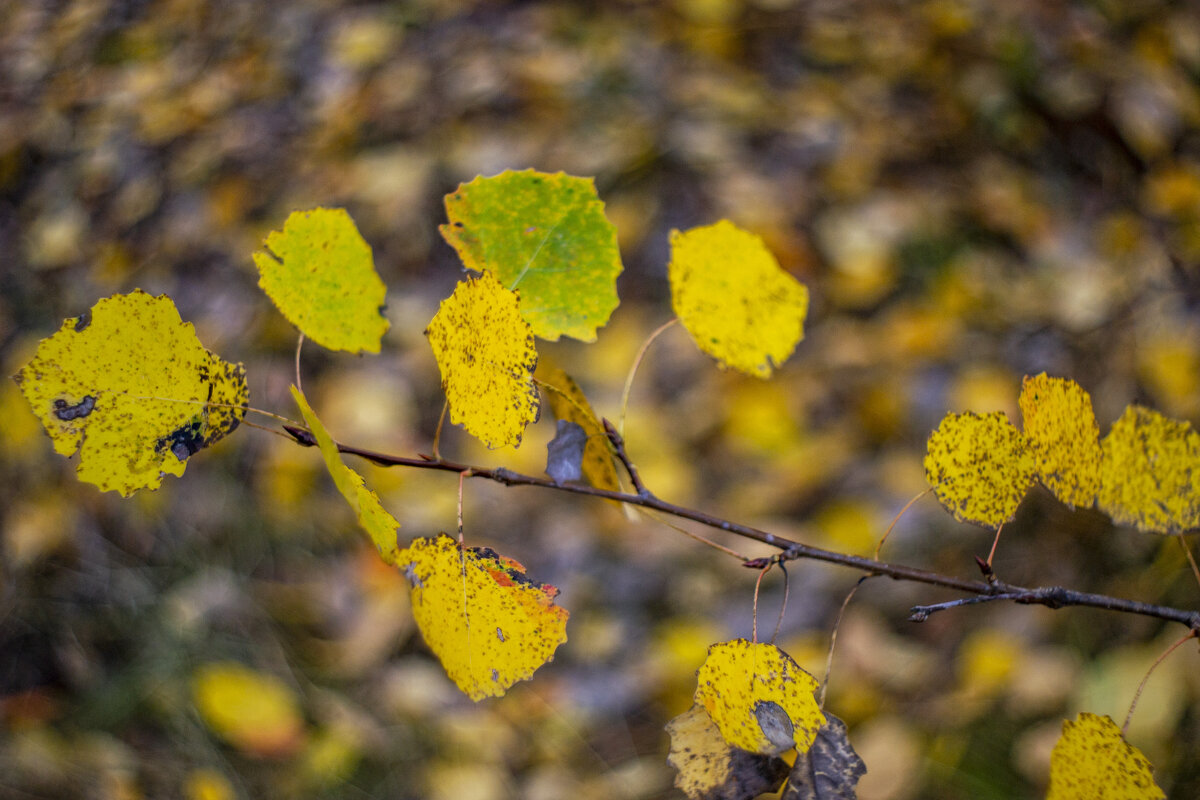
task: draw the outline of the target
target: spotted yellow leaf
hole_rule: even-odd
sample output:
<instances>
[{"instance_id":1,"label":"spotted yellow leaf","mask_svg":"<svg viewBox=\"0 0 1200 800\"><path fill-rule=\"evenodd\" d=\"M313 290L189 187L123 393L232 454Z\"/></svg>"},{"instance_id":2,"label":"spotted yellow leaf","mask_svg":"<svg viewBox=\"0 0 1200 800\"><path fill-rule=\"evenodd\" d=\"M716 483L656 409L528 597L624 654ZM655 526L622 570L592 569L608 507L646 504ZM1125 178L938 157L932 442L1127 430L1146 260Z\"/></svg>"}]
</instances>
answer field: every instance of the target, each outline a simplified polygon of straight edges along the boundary
<instances>
[{"instance_id":1,"label":"spotted yellow leaf","mask_svg":"<svg viewBox=\"0 0 1200 800\"><path fill-rule=\"evenodd\" d=\"M419 538L400 553L400 565L410 582L413 613L424 638L456 685L473 700L502 695L513 683L530 678L537 669L551 659L556 648L566 640L567 611L552 602L559 590L552 586L535 582L526 577L523 566L486 548L461 549L455 540L443 533L434 538Z\"/></svg>"},{"instance_id":2,"label":"spotted yellow leaf","mask_svg":"<svg viewBox=\"0 0 1200 800\"><path fill-rule=\"evenodd\" d=\"M88 313L65 321L59 331L40 343L33 360L13 376L61 456L79 452L78 478L105 491L117 491L126 497L141 488L158 488L164 474L183 475L188 457L232 432L244 417L248 394L243 365L226 363L201 345L191 324L183 323L173 302L165 296L156 297L137 291L100 300Z\"/></svg>"},{"instance_id":3,"label":"spotted yellow leaf","mask_svg":"<svg viewBox=\"0 0 1200 800\"><path fill-rule=\"evenodd\" d=\"M790 356L802 336L808 305L808 289L781 268L760 237L740 229L724 219L716 224L670 234L671 256L668 272L674 311L700 349L727 367L765 379Z\"/></svg>"},{"instance_id":4,"label":"spotted yellow leaf","mask_svg":"<svg viewBox=\"0 0 1200 800\"><path fill-rule=\"evenodd\" d=\"M259 284L287 319L307 337L326 349L378 353L382 336L390 326L383 314L386 289L374 266L371 248L361 236L348 213L342 209L317 209L293 212L286 220L282 231L272 231L264 242L265 251L252 254L260 275Z\"/></svg>"},{"instance_id":5,"label":"spotted yellow leaf","mask_svg":"<svg viewBox=\"0 0 1200 800\"><path fill-rule=\"evenodd\" d=\"M734 747L725 741L702 705L694 704L688 711L671 720L666 727L671 744L667 761L677 772L674 784L691 800L738 800L776 791L783 783L789 771L787 763L781 758L753 753Z\"/></svg>"},{"instance_id":6,"label":"spotted yellow leaf","mask_svg":"<svg viewBox=\"0 0 1200 800\"><path fill-rule=\"evenodd\" d=\"M366 488L362 476L343 463L336 444L311 407L303 393L293 385L291 391L307 425L316 440L324 460L337 488L352 508L361 526L365 530L384 562L394 566L398 564L399 553L396 534L399 524L382 506L376 493Z\"/></svg>"},{"instance_id":7,"label":"spotted yellow leaf","mask_svg":"<svg viewBox=\"0 0 1200 800\"><path fill-rule=\"evenodd\" d=\"M1101 443L1103 455L1098 507L1118 523L1132 525L1147 532L1172 533L1200 527L1200 434L1187 422L1172 419L1145 407L1130 405Z\"/></svg>"},{"instance_id":8,"label":"spotted yellow leaf","mask_svg":"<svg viewBox=\"0 0 1200 800\"><path fill-rule=\"evenodd\" d=\"M810 747L818 731L826 721L813 696L818 682L794 662L791 657L774 645L738 639L710 646L706 660L699 670L695 701L703 706L729 745L763 755L777 755L794 747L803 753Z\"/></svg>"},{"instance_id":9,"label":"spotted yellow leaf","mask_svg":"<svg viewBox=\"0 0 1200 800\"><path fill-rule=\"evenodd\" d=\"M947 414L928 440L924 465L927 478L941 502L957 519L979 523L994 528L1010 520L1036 476L1036 462L1026 437L1011 424L1001 411L983 415L968 412L963 414Z\"/></svg>"},{"instance_id":10,"label":"spotted yellow leaf","mask_svg":"<svg viewBox=\"0 0 1200 800\"><path fill-rule=\"evenodd\" d=\"M1153 780L1151 764L1139 750L1126 742L1116 724L1108 717L1085 712L1078 715L1075 721L1064 721L1062 734L1051 754L1050 779L1046 800L1165 800L1166 796Z\"/></svg>"},{"instance_id":11,"label":"spotted yellow leaf","mask_svg":"<svg viewBox=\"0 0 1200 800\"><path fill-rule=\"evenodd\" d=\"M256 671L236 662L214 662L201 667L192 677L192 697L200 716L212 731L239 749L253 755L280 756L293 752L302 741L304 730L302 718L295 695L289 688L275 677Z\"/></svg>"},{"instance_id":12,"label":"spotted yellow leaf","mask_svg":"<svg viewBox=\"0 0 1200 800\"><path fill-rule=\"evenodd\" d=\"M446 196L445 205L449 223L439 227L444 239L453 246L468 269L491 272L507 288L521 291L521 312L537 336L554 341L564 335L584 341L595 341L597 328L603 326L619 303L615 282L622 269L615 228L604 215L604 203L598 198L592 179L526 170L508 171L492 177L479 177Z\"/></svg>"},{"instance_id":13,"label":"spotted yellow leaf","mask_svg":"<svg viewBox=\"0 0 1200 800\"><path fill-rule=\"evenodd\" d=\"M588 437L582 460L582 472L585 479L594 487L615 492L621 490L607 436L582 390L572 378L559 368L539 365L536 377L544 392L544 396L556 418L573 422L581 427Z\"/></svg>"},{"instance_id":14,"label":"spotted yellow leaf","mask_svg":"<svg viewBox=\"0 0 1200 800\"><path fill-rule=\"evenodd\" d=\"M533 332L520 313L518 295L501 285L489 271L478 277L460 282L452 295L444 301L425 332L433 349L450 409L450 419L492 448L519 444L525 427L539 418L540 405L532 375L537 363Z\"/></svg>"},{"instance_id":15,"label":"spotted yellow leaf","mask_svg":"<svg viewBox=\"0 0 1200 800\"><path fill-rule=\"evenodd\" d=\"M1101 449L1099 442L1099 431L1089 394L1073 381L1041 374L1024 379L1019 401L1023 419L1023 429L1035 458L1039 479L1059 500L1073 507L1088 507L1094 503L1100 488Z\"/></svg>"}]
</instances>

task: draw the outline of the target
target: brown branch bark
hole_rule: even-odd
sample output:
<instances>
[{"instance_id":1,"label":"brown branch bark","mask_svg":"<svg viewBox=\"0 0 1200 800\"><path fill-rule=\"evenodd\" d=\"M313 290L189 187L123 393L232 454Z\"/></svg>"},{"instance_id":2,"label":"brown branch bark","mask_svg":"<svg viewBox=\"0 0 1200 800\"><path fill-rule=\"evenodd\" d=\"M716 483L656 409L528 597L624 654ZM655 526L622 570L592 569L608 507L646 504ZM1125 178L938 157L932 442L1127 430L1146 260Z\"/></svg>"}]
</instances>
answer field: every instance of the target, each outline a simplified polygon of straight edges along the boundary
<instances>
[{"instance_id":1,"label":"brown branch bark","mask_svg":"<svg viewBox=\"0 0 1200 800\"><path fill-rule=\"evenodd\" d=\"M1200 611L1150 604L1111 596L1081 592L1061 587L1024 587L1006 583L989 576L989 581L968 580L914 567L831 551L801 543L775 534L662 500L648 490L636 479L637 493L614 492L580 484L559 484L550 479L517 473L505 468L484 468L430 456L404 457L376 452L338 443L340 453L357 456L383 467L397 466L445 471L493 481L508 486L530 486L617 501L671 515L778 548L780 552L771 559L757 559L745 562L746 566L760 568L770 560L781 562L806 559L844 566L867 575L877 575L960 591L975 597L935 605L914 607L909 618L919 623L935 612L966 605L1003 600L1057 609L1069 606L1089 607L1156 618L1182 624L1192 630L1200 631ZM283 429L303 446L313 446L317 442L306 429L284 424ZM625 453L623 444L611 426L607 426L619 459L632 475L637 475Z\"/></svg>"}]
</instances>

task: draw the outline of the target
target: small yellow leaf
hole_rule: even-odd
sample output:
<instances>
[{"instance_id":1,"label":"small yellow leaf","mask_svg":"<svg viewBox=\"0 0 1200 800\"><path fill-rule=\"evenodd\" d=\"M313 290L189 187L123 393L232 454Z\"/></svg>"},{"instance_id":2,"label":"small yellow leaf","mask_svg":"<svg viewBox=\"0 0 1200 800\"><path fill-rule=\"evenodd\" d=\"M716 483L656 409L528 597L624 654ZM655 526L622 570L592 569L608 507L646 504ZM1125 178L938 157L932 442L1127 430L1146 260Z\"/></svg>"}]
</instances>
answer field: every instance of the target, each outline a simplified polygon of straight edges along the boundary
<instances>
[{"instance_id":1,"label":"small yellow leaf","mask_svg":"<svg viewBox=\"0 0 1200 800\"><path fill-rule=\"evenodd\" d=\"M1099 508L1119 523L1132 525L1146 532L1173 533L1200 527L1200 434L1187 422L1172 419L1145 407L1130 405L1101 443L1103 454Z\"/></svg>"},{"instance_id":2,"label":"small yellow leaf","mask_svg":"<svg viewBox=\"0 0 1200 800\"><path fill-rule=\"evenodd\" d=\"M231 433L242 420L248 395L243 365L226 363L202 346L191 323L183 323L173 302L165 296L153 297L139 290L101 300L87 314L65 321L59 331L41 342L33 359L14 378L61 455L79 454L78 479L128 496L140 488L158 488L165 473L182 476L189 456Z\"/></svg>"},{"instance_id":3,"label":"small yellow leaf","mask_svg":"<svg viewBox=\"0 0 1200 800\"><path fill-rule=\"evenodd\" d=\"M677 772L674 784L691 800L714 800L718 798L747 798L778 790L789 772L788 764L781 758L752 753L733 747L723 739L719 730L701 704L694 704L689 710L671 720L666 727L671 743L668 762Z\"/></svg>"},{"instance_id":4,"label":"small yellow leaf","mask_svg":"<svg viewBox=\"0 0 1200 800\"><path fill-rule=\"evenodd\" d=\"M385 563L397 566L399 554L396 534L399 524L382 506L376 493L366 488L362 476L344 464L333 439L315 414L303 393L297 387L291 386L292 395L300 409L306 424L316 439L326 465L339 491L351 506L360 524L369 536Z\"/></svg>"},{"instance_id":5,"label":"small yellow leaf","mask_svg":"<svg viewBox=\"0 0 1200 800\"><path fill-rule=\"evenodd\" d=\"M764 755L776 755L794 747L803 753L810 747L818 731L826 721L813 696L818 682L800 667L783 651L773 645L738 639L710 646L707 658L698 673L695 701L703 705L727 742L735 747Z\"/></svg>"},{"instance_id":6,"label":"small yellow leaf","mask_svg":"<svg viewBox=\"0 0 1200 800\"><path fill-rule=\"evenodd\" d=\"M1064 721L1062 735L1051 753L1050 782L1046 800L1165 800L1165 795L1153 780L1151 764L1139 750L1126 742L1111 718L1083 712L1073 721Z\"/></svg>"},{"instance_id":7,"label":"small yellow leaf","mask_svg":"<svg viewBox=\"0 0 1200 800\"><path fill-rule=\"evenodd\" d=\"M539 366L536 377L544 391L544 395L556 419L577 423L589 437L583 454L582 469L583 475L593 487L615 492L620 490L618 478L609 446L607 436L582 390L574 380L562 370L556 367Z\"/></svg>"},{"instance_id":8,"label":"small yellow leaf","mask_svg":"<svg viewBox=\"0 0 1200 800\"><path fill-rule=\"evenodd\" d=\"M342 209L317 209L289 214L282 231L271 231L265 242L266 252L254 252L253 259L260 273L259 284L287 319L308 338L331 350L379 353L381 339L391 323L382 315L387 289L375 269L371 249L359 233L348 213Z\"/></svg>"},{"instance_id":9,"label":"small yellow leaf","mask_svg":"<svg viewBox=\"0 0 1200 800\"><path fill-rule=\"evenodd\" d=\"M781 268L760 237L740 229L725 219L713 225L671 233L671 259L668 269L674 311L700 349L716 359L723 365L760 378L770 377L774 368L785 361L801 339L808 306L808 289Z\"/></svg>"},{"instance_id":10,"label":"small yellow leaf","mask_svg":"<svg viewBox=\"0 0 1200 800\"><path fill-rule=\"evenodd\" d=\"M566 640L567 611L553 604L558 588L528 580L521 565L486 548L461 549L453 538L441 533L435 538L418 539L400 553L400 565L412 586L412 611L427 644L440 660L449 677L473 700L502 695L516 681L528 679L538 668L551 659L556 648Z\"/></svg>"},{"instance_id":11,"label":"small yellow leaf","mask_svg":"<svg viewBox=\"0 0 1200 800\"><path fill-rule=\"evenodd\" d=\"M539 418L539 398L531 376L538 362L533 333L528 323L521 317L517 293L504 288L489 271L480 276L460 282L452 295L443 302L426 331L439 368L453 423L461 425L490 448L519 444L525 427Z\"/></svg>"},{"instance_id":12,"label":"small yellow leaf","mask_svg":"<svg viewBox=\"0 0 1200 800\"><path fill-rule=\"evenodd\" d=\"M1037 463L1038 474L1043 484L1061 501L1073 507L1087 507L1093 504L1099 491L1101 453L1098 428L1089 394L1072 380L1050 377L1042 373L1024 378L1019 403L1023 418L1023 428Z\"/></svg>"},{"instance_id":13,"label":"small yellow leaf","mask_svg":"<svg viewBox=\"0 0 1200 800\"><path fill-rule=\"evenodd\" d=\"M1026 437L1011 424L1002 412L980 415L969 412L962 414L947 414L928 440L924 465L927 478L942 503L957 519L980 523L994 528L1011 519L1029 487L1035 479L1036 463Z\"/></svg>"},{"instance_id":14,"label":"small yellow leaf","mask_svg":"<svg viewBox=\"0 0 1200 800\"><path fill-rule=\"evenodd\" d=\"M201 717L211 730L239 749L255 755L277 756L289 754L302 742L303 724L295 696L288 687L272 676L260 673L237 662L217 662L203 666L193 675L192 684L193 701Z\"/></svg>"}]
</instances>

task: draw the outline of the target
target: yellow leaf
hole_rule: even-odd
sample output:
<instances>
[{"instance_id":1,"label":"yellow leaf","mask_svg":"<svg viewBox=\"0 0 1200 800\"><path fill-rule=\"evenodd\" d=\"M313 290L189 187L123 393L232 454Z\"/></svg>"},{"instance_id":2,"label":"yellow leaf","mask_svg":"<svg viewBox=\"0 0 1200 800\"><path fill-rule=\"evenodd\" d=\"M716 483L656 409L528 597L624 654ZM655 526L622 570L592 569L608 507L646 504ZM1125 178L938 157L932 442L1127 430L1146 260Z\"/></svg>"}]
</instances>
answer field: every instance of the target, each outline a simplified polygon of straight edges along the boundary
<instances>
[{"instance_id":1,"label":"yellow leaf","mask_svg":"<svg viewBox=\"0 0 1200 800\"><path fill-rule=\"evenodd\" d=\"M193 675L192 684L193 701L201 717L212 731L239 749L251 754L273 756L285 755L291 752L302 742L303 724L295 696L288 687L272 676L260 673L236 662L215 662L202 667Z\"/></svg>"},{"instance_id":2,"label":"yellow leaf","mask_svg":"<svg viewBox=\"0 0 1200 800\"><path fill-rule=\"evenodd\" d=\"M297 387L291 386L292 395L300 409L306 424L316 439L326 465L339 491L351 506L360 524L369 536L384 562L394 566L398 565L399 552L397 546L396 530L400 527L398 521L383 508L377 495L365 487L363 477L343 463L336 444L315 414L303 393Z\"/></svg>"},{"instance_id":3,"label":"yellow leaf","mask_svg":"<svg viewBox=\"0 0 1200 800\"><path fill-rule=\"evenodd\" d=\"M555 418L577 423L588 436L582 462L582 474L593 487L616 492L620 490L618 478L609 446L607 436L584 394L576 382L562 370L556 367L540 366L536 376L543 388L545 397Z\"/></svg>"},{"instance_id":4,"label":"yellow leaf","mask_svg":"<svg viewBox=\"0 0 1200 800\"><path fill-rule=\"evenodd\" d=\"M1062 735L1051 753L1050 782L1046 800L1165 800L1165 795L1153 780L1151 764L1140 751L1124 740L1118 727L1109 717L1083 712L1073 721L1064 721Z\"/></svg>"},{"instance_id":5,"label":"yellow leaf","mask_svg":"<svg viewBox=\"0 0 1200 800\"><path fill-rule=\"evenodd\" d=\"M1087 507L1093 504L1099 491L1101 453L1098 428L1089 394L1072 380L1050 377L1042 373L1024 378L1019 403L1023 418L1023 427L1036 461L1038 474L1043 484L1061 501L1073 507Z\"/></svg>"},{"instance_id":6,"label":"yellow leaf","mask_svg":"<svg viewBox=\"0 0 1200 800\"><path fill-rule=\"evenodd\" d=\"M202 346L191 323L183 323L171 299L138 291L101 300L87 314L65 321L59 331L41 342L33 360L14 377L61 456L79 452L78 479L128 496L140 488L158 488L164 473L182 476L188 456L230 434L241 422L248 396L243 365L226 363Z\"/></svg>"},{"instance_id":7,"label":"yellow leaf","mask_svg":"<svg viewBox=\"0 0 1200 800\"><path fill-rule=\"evenodd\" d=\"M808 309L808 289L781 268L760 237L740 229L724 219L713 225L671 233L671 259L668 269L674 311L700 349L718 360L723 365L760 378L770 377L774 368L786 360L803 337L803 325Z\"/></svg>"},{"instance_id":8,"label":"yellow leaf","mask_svg":"<svg viewBox=\"0 0 1200 800\"><path fill-rule=\"evenodd\" d=\"M726 741L735 747L765 755L776 755L794 747L803 753L810 747L818 731L826 721L813 696L818 682L800 667L783 651L773 645L739 639L713 645L698 673L698 684L695 696L696 702L702 704Z\"/></svg>"},{"instance_id":9,"label":"yellow leaf","mask_svg":"<svg viewBox=\"0 0 1200 800\"><path fill-rule=\"evenodd\" d=\"M225 777L214 770L201 768L193 770L189 773L184 785L184 795L187 800L235 800L236 794L233 788Z\"/></svg>"},{"instance_id":10,"label":"yellow leaf","mask_svg":"<svg viewBox=\"0 0 1200 800\"><path fill-rule=\"evenodd\" d=\"M255 252L252 257L260 273L259 284L287 319L308 338L331 350L379 353L382 336L390 326L383 314L386 288L375 269L371 250L344 209L317 209L289 214L282 231L271 231L265 242L266 252Z\"/></svg>"},{"instance_id":11,"label":"yellow leaf","mask_svg":"<svg viewBox=\"0 0 1200 800\"><path fill-rule=\"evenodd\" d=\"M668 762L677 772L674 784L691 800L709 800L713 798L743 798L776 791L783 783L789 771L787 763L780 758L752 753L733 747L723 739L719 730L702 705L694 704L689 710L671 720L666 727L671 743Z\"/></svg>"},{"instance_id":12,"label":"yellow leaf","mask_svg":"<svg viewBox=\"0 0 1200 800\"><path fill-rule=\"evenodd\" d=\"M532 377L537 361L533 333L528 323L521 317L517 293L504 288L489 271L480 276L460 282L452 295L443 302L426 331L437 362L450 408L450 419L492 448L519 444L525 427L539 418L539 399Z\"/></svg>"},{"instance_id":13,"label":"yellow leaf","mask_svg":"<svg viewBox=\"0 0 1200 800\"><path fill-rule=\"evenodd\" d=\"M1103 454L1099 508L1119 523L1132 525L1146 532L1171 533L1200 527L1200 434L1187 422L1172 419L1145 407L1130 405L1101 443Z\"/></svg>"},{"instance_id":14,"label":"yellow leaf","mask_svg":"<svg viewBox=\"0 0 1200 800\"><path fill-rule=\"evenodd\" d=\"M1027 438L1009 422L1003 412L980 415L970 412L962 414L947 414L928 440L924 464L927 480L933 486L940 501L957 519L980 523L994 528L1011 519L1029 487L1035 479L1036 463Z\"/></svg>"},{"instance_id":15,"label":"yellow leaf","mask_svg":"<svg viewBox=\"0 0 1200 800\"><path fill-rule=\"evenodd\" d=\"M400 553L400 565L412 586L413 614L427 644L440 660L449 677L473 700L502 695L516 681L528 679L538 668L551 659L556 648L566 640L567 611L552 602L559 590L552 586L528 580L521 565L486 548L461 549L453 538L441 533L435 538L418 539Z\"/></svg>"}]
</instances>

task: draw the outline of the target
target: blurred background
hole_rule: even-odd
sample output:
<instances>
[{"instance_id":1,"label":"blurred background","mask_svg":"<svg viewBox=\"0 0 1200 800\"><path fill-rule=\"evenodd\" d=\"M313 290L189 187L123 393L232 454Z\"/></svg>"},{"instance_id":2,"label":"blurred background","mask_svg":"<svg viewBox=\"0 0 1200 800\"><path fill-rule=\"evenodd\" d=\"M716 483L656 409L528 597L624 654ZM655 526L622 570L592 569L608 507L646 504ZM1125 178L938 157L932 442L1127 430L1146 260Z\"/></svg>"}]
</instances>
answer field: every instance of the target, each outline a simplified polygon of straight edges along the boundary
<instances>
[{"instance_id":1,"label":"blurred background","mask_svg":"<svg viewBox=\"0 0 1200 800\"><path fill-rule=\"evenodd\" d=\"M423 329L463 272L439 233L443 195L477 175L530 167L594 177L622 245L621 304L596 344L540 343L542 358L574 374L601 415L616 417L623 377L646 334L670 318L667 233L728 218L759 235L813 294L806 340L771 382L721 372L676 326L653 345L634 387L626 438L648 486L660 496L824 547L867 555L902 506L923 489L924 440L946 411L1006 411L1014 422L1021 376L1042 371L1075 379L1091 392L1103 433L1130 401L1200 424L1200 6L1163 0L691 0L603 3L434 1L16 0L0 12L0 368L13 375L43 338L102 297L136 288L170 295L210 350L247 366L252 405L296 418L288 393L296 334L259 290L250 255L293 209L345 206L374 250L393 322L380 356L360 358L305 348L305 390L338 439L400 454L428 451L443 399ZM533 577L559 586L572 623L554 661L501 699L472 704L452 687L413 629L404 579L378 564L315 453L249 427L190 460L186 476L126 501L77 482L9 381L0 382L0 796L18 798L675 798L663 723L687 708L707 645L751 632L754 573L672 530L597 501L470 483L465 496L466 539L524 561ZM1063 720L1084 709L1123 720L1142 674L1182 629L1100 611L987 605L906 622L908 606L954 598L944 591L875 579L858 590L841 626L827 700L870 769L859 787L862 800L1037 797L1045 791L1049 754ZM1114 526L1098 512L1066 509L1040 489L1026 499L995 557L1000 578L1025 585L1055 584L1195 609L1199 590L1176 543ZM1171 798L1200 797L1200 677L1193 644L1166 659L1147 684L1129 731ZM821 678L836 612L858 575L833 566L794 564L779 644ZM927 496L899 521L883 557L971 578L992 534L954 520ZM402 524L401 541L455 527L455 477L355 464ZM485 451L456 429L442 440L446 456L539 474L554 422L547 413L518 451ZM249 731L218 711L239 685L261 700L264 723ZM773 627L783 589L778 571L764 579L760 629Z\"/></svg>"}]
</instances>

